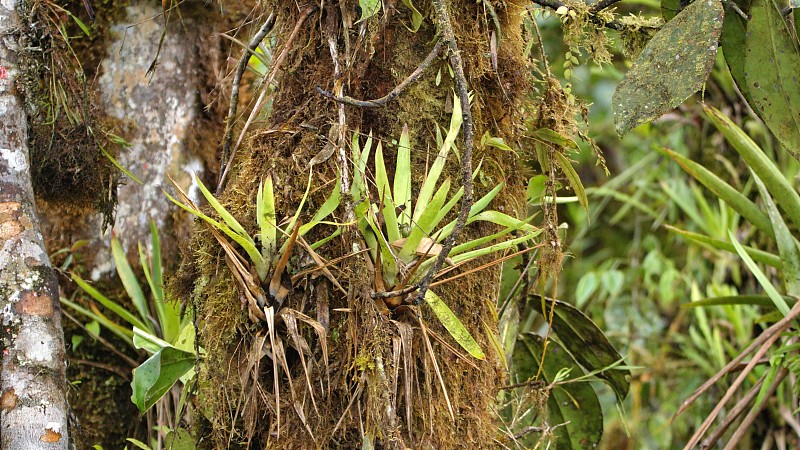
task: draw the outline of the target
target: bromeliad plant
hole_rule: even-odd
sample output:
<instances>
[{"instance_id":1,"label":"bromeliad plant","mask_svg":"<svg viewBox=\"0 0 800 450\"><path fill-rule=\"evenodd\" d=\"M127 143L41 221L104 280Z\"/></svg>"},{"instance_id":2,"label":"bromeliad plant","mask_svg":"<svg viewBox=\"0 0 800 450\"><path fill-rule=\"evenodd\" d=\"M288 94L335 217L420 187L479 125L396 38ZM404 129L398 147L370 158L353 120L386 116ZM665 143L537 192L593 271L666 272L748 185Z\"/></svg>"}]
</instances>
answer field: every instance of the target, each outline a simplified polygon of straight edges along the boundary
<instances>
[{"instance_id":1,"label":"bromeliad plant","mask_svg":"<svg viewBox=\"0 0 800 450\"><path fill-rule=\"evenodd\" d=\"M444 139L437 127L438 154L429 169L416 197L412 199L411 152L408 129L404 128L398 142L395 173L391 185L387 171L381 142L377 144L374 157L375 170L374 185L377 195L371 196L366 176L367 164L372 146L372 136L367 138L362 150L358 133L354 134L352 145L356 169L351 191L356 202L356 214L359 218L358 227L369 249L375 273L374 286L376 303L387 313L392 312L404 304L403 294L388 296L387 292L411 290L430 268L443 247L439 244L454 230L455 220L439 226L463 196L463 187L449 198L451 183L449 178L438 184L461 127L462 115L460 100L455 96L450 126ZM450 267L435 274L431 289L457 277L441 279L444 274L482 256L507 250L534 238L541 231L528 223L486 208L503 187L501 183L471 206L467 223L486 221L504 228L499 232L454 246L447 259ZM462 323L433 290L427 290L424 300L458 344L475 358L484 359L484 353ZM521 233L520 237L501 241L513 233ZM510 257L503 257L490 264L498 263Z\"/></svg>"},{"instance_id":2,"label":"bromeliad plant","mask_svg":"<svg viewBox=\"0 0 800 450\"><path fill-rule=\"evenodd\" d=\"M273 388L278 431L281 420L280 372L281 368L292 386L292 375L286 349L293 348L299 358L305 377L307 391L314 409L317 410L310 373L312 363L327 370L328 355L325 328L317 321L299 311L282 305L292 291L293 280L303 274L298 274L293 278L289 273L289 258L297 244L301 245L321 271L338 290L345 292L315 250L336 234L312 244L307 244L303 237L316 226L322 223L338 225L324 220L339 206L341 197L339 181L308 223L302 225L300 218L310 191L312 178L310 173L307 187L295 214L284 221L278 222L272 176L268 176L258 187L256 213L258 233L255 239L211 193L195 175L195 181L206 200L223 221L218 221L202 212L176 183L172 181L183 202L166 194L176 205L207 222L212 233L226 254L226 261L246 302L250 319L257 323L266 324L266 332L259 330L251 341L250 351L244 352L241 367L246 367L242 382L243 392L256 390L261 376L260 362L266 355L272 360ZM317 361L309 344L299 330L299 321L310 326L317 335L322 352L322 363ZM305 424L305 415L298 405L307 403L297 398L295 389L290 389L293 407ZM260 401L260 397L249 395L243 400L247 404ZM258 409L244 406L244 410L253 411ZM279 246L279 236L285 236L283 242ZM250 428L247 433L255 433Z\"/></svg>"},{"instance_id":3,"label":"bromeliad plant","mask_svg":"<svg viewBox=\"0 0 800 450\"><path fill-rule=\"evenodd\" d=\"M93 301L89 302L88 309L69 299L61 298L61 303L113 333L133 348L146 350L150 357L134 369L131 385L133 393L131 399L142 413L148 412L155 404L160 416L167 418L170 427L176 427L185 403L188 390L183 389L177 405L169 405L166 395L179 380L185 386L194 378L194 370L197 360L195 345L195 329L188 315L181 315L180 303L167 301L164 291L160 242L155 224L151 223L151 254L147 254L140 243L138 247L139 258L150 291L150 300L146 297L118 239L112 237L111 250L117 273L134 307L133 311L104 295L74 272L70 276ZM100 303L120 320L113 320L103 313L94 302ZM133 366L137 365L135 361L125 357Z\"/></svg>"}]
</instances>

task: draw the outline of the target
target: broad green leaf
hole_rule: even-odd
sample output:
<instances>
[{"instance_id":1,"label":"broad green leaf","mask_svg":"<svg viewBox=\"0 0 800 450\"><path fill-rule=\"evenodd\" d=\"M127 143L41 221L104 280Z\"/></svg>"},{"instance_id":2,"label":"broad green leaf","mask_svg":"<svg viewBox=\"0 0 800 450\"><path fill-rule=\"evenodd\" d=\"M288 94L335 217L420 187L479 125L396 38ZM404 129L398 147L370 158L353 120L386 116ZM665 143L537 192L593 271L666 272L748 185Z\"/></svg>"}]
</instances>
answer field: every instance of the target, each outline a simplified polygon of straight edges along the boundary
<instances>
[{"instance_id":1,"label":"broad green leaf","mask_svg":"<svg viewBox=\"0 0 800 450\"><path fill-rule=\"evenodd\" d=\"M584 187L579 176L573 167L571 161L560 151L554 151L556 162L566 176L581 205L588 213L588 201Z\"/></svg>"},{"instance_id":2,"label":"broad green leaf","mask_svg":"<svg viewBox=\"0 0 800 450\"><path fill-rule=\"evenodd\" d=\"M763 198L769 212L775 232L775 237L779 252L780 257L783 264L781 273L784 283L786 294L791 295L800 296L800 248L798 248L797 242L782 217L769 193L766 188L758 177L754 175L761 197Z\"/></svg>"},{"instance_id":3,"label":"broad green leaf","mask_svg":"<svg viewBox=\"0 0 800 450\"><path fill-rule=\"evenodd\" d=\"M196 448L193 436L186 430L182 428L177 429L168 432L165 439L165 449L172 450L195 450Z\"/></svg>"},{"instance_id":4,"label":"broad green leaf","mask_svg":"<svg viewBox=\"0 0 800 450\"><path fill-rule=\"evenodd\" d=\"M718 42L722 27L724 11L720 0L697 0L690 4L659 30L646 46L616 89L612 99L612 106L617 132L621 135L642 124L655 119L679 105L702 87L715 62Z\"/></svg>"},{"instance_id":5,"label":"broad green leaf","mask_svg":"<svg viewBox=\"0 0 800 450\"><path fill-rule=\"evenodd\" d=\"M597 376L605 380L614 391L619 402L623 401L627 395L630 385L626 378L631 375L629 370L602 370L616 365L622 358L602 332L585 314L567 303L556 300L553 318L553 331L562 345L566 348L583 367L591 372L598 371ZM545 299L548 314L553 304L553 300ZM540 299L536 296L531 297L538 303Z\"/></svg>"},{"instance_id":6,"label":"broad green leaf","mask_svg":"<svg viewBox=\"0 0 800 450\"><path fill-rule=\"evenodd\" d=\"M675 17L679 11L680 6L679 4L679 0L661 0L661 10L662 16L665 21L669 21Z\"/></svg>"},{"instance_id":7,"label":"broad green leaf","mask_svg":"<svg viewBox=\"0 0 800 450\"><path fill-rule=\"evenodd\" d=\"M774 237L772 225L768 216L738 190L722 180L709 170L697 163L671 150L664 148L662 151L676 161L688 174L701 183L740 214L748 221L770 237Z\"/></svg>"},{"instance_id":8,"label":"broad green leaf","mask_svg":"<svg viewBox=\"0 0 800 450\"><path fill-rule=\"evenodd\" d=\"M143 329L151 329L152 326L148 327L148 325L126 309L115 302L109 299L102 294L76 274L72 272L71 277L76 283L82 289L98 302L115 314L133 326L139 327Z\"/></svg>"},{"instance_id":9,"label":"broad green leaf","mask_svg":"<svg viewBox=\"0 0 800 450\"><path fill-rule=\"evenodd\" d=\"M542 364L542 356L544 349L542 337L531 333L519 334L512 358L513 382L522 383L532 379L539 371L539 366L542 365L541 378L548 386L565 373L564 369L569 371L565 380L552 388L547 403L547 425L553 427L553 433L557 439L551 447L557 450L568 450L589 449L597 447L603 432L603 413L596 394L590 384L585 382L563 383L569 380L583 375L583 370L567 351L554 341L548 342L546 355ZM524 448L534 448L540 436L535 434L526 441L522 441ZM533 425L533 418L531 418L528 424ZM538 414L529 414L534 418Z\"/></svg>"},{"instance_id":10,"label":"broad green leaf","mask_svg":"<svg viewBox=\"0 0 800 450\"><path fill-rule=\"evenodd\" d=\"M797 74L800 63L800 56L779 9L772 0L753 0L750 10L751 17L747 25L744 68L744 73L748 91L752 100L751 104L773 134L796 159L800 160L800 79Z\"/></svg>"},{"instance_id":11,"label":"broad green leaf","mask_svg":"<svg viewBox=\"0 0 800 450\"><path fill-rule=\"evenodd\" d=\"M168 347L172 347L172 345L155 335L149 332L134 326L133 331L133 346L138 349L143 349L152 354L157 352L163 348Z\"/></svg>"},{"instance_id":12,"label":"broad green leaf","mask_svg":"<svg viewBox=\"0 0 800 450\"><path fill-rule=\"evenodd\" d=\"M761 286L784 317L789 313L790 309L788 305L781 295L777 291L772 284L770 280L761 270L736 239L732 231L729 230L729 237L737 252L743 260L750 271L756 278Z\"/></svg>"},{"instance_id":13,"label":"broad green leaf","mask_svg":"<svg viewBox=\"0 0 800 450\"><path fill-rule=\"evenodd\" d=\"M732 12L729 14L725 14L722 32L721 33L720 42L727 65L736 84L748 103L755 108L747 84L745 77L745 51L747 28L747 21L738 14ZM750 7L750 0L730 0L735 2L743 12L749 13ZM760 115L760 111L755 112Z\"/></svg>"},{"instance_id":14,"label":"broad green leaf","mask_svg":"<svg viewBox=\"0 0 800 450\"><path fill-rule=\"evenodd\" d=\"M411 22L411 27L408 28L413 32L417 32L423 21L423 16L415 7L411 0L402 0L403 4L411 10L412 17Z\"/></svg>"},{"instance_id":15,"label":"broad green leaf","mask_svg":"<svg viewBox=\"0 0 800 450\"><path fill-rule=\"evenodd\" d=\"M257 220L260 231L260 237L262 249L262 254L265 259L271 260L277 247L277 221L275 205L274 190L272 176L268 175L266 179L259 185L259 189L257 193Z\"/></svg>"},{"instance_id":16,"label":"broad green leaf","mask_svg":"<svg viewBox=\"0 0 800 450\"><path fill-rule=\"evenodd\" d=\"M411 170L410 151L409 130L407 125L404 125L402 133L399 140L396 161L396 166L393 183L393 197L395 202L395 206L400 207L404 206L405 210L398 218L400 223L404 225L411 225L412 206L411 201Z\"/></svg>"},{"instance_id":17,"label":"broad green leaf","mask_svg":"<svg viewBox=\"0 0 800 450\"><path fill-rule=\"evenodd\" d=\"M432 291L428 290L425 295L425 300L439 320L459 345L471 355L477 359L485 360L485 356L480 347L463 324L455 315L449 307Z\"/></svg>"},{"instance_id":18,"label":"broad green leaf","mask_svg":"<svg viewBox=\"0 0 800 450\"><path fill-rule=\"evenodd\" d=\"M730 242L714 238L704 235L680 229L667 225L667 229L695 242L715 249L727 251L732 253L736 253L736 249ZM755 261L780 269L782 268L783 264L779 256L757 249L747 246L741 246Z\"/></svg>"},{"instance_id":19,"label":"broad green leaf","mask_svg":"<svg viewBox=\"0 0 800 450\"><path fill-rule=\"evenodd\" d=\"M131 399L142 414L153 406L174 384L181 376L194 367L196 361L193 354L170 347L166 347L153 355L138 367L133 370L133 379L131 383L133 393Z\"/></svg>"},{"instance_id":20,"label":"broad green leaf","mask_svg":"<svg viewBox=\"0 0 800 450\"><path fill-rule=\"evenodd\" d=\"M381 0L359 0L359 4L361 11L361 17L356 23L363 21L370 18L374 15L380 10L381 6Z\"/></svg>"},{"instance_id":21,"label":"broad green leaf","mask_svg":"<svg viewBox=\"0 0 800 450\"><path fill-rule=\"evenodd\" d=\"M800 229L800 195L791 185L784 174L753 140L742 130L716 108L706 106L704 109L708 117L745 161L748 167L756 173L771 194L778 207L785 211L790 222Z\"/></svg>"},{"instance_id":22,"label":"broad green leaf","mask_svg":"<svg viewBox=\"0 0 800 450\"><path fill-rule=\"evenodd\" d=\"M599 279L594 270L583 275L580 279L575 289L576 306L580 308L585 304L596 291L599 286Z\"/></svg>"}]
</instances>

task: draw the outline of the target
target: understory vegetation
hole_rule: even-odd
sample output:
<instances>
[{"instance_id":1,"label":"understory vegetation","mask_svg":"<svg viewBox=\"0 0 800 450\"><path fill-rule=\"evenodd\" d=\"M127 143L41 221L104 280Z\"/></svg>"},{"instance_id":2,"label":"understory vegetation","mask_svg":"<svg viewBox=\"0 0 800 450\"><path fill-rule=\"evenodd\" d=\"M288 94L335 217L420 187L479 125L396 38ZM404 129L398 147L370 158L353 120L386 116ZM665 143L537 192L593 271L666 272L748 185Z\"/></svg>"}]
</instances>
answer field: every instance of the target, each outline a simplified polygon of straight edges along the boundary
<instances>
[{"instance_id":1,"label":"understory vegetation","mask_svg":"<svg viewBox=\"0 0 800 450\"><path fill-rule=\"evenodd\" d=\"M207 170L184 181L167 178L151 183L119 164L131 125L105 116L92 84L102 53L110 20L122 20L120 11L92 21L84 3L43 0L29 4L24 89L28 103L33 184L39 200L68 210L99 212L113 226L118 183L157 185L171 206L169 221L192 220L191 233L171 233L156 216L149 224L149 241L123 247L124 228L106 234L114 277L95 277L85 242L55 231L48 240L50 259L59 270L75 425L71 437L79 448L180 449L211 448L478 448L545 449L798 448L800 444L800 347L797 318L800 314L800 14L797 3L772 0L506 1L387 0L214 3L212 10L167 0L157 25L188 40L186 20L226 26L213 55L196 67L205 86L189 86L204 103L193 144ZM122 10L121 2L105 1L94 9ZM162 38L150 69L158 76Z\"/></svg>"}]
</instances>

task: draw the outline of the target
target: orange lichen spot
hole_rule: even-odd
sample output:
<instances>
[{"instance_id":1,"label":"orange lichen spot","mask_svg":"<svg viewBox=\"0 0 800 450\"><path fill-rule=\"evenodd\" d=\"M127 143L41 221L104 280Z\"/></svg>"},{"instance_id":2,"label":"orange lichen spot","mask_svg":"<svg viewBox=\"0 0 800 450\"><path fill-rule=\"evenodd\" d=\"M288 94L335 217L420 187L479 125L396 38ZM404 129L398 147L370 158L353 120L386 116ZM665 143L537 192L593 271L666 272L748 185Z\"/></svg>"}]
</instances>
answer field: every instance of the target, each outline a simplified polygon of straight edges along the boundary
<instances>
[{"instance_id":1,"label":"orange lichen spot","mask_svg":"<svg viewBox=\"0 0 800 450\"><path fill-rule=\"evenodd\" d=\"M4 391L0 396L0 410L8 412L15 409L18 397L17 397L13 388Z\"/></svg>"},{"instance_id":2,"label":"orange lichen spot","mask_svg":"<svg viewBox=\"0 0 800 450\"><path fill-rule=\"evenodd\" d=\"M50 443L54 443L59 442L62 437L60 430L61 427L60 424L53 422L49 422L46 426L44 432L40 437L40 441Z\"/></svg>"},{"instance_id":3,"label":"orange lichen spot","mask_svg":"<svg viewBox=\"0 0 800 450\"><path fill-rule=\"evenodd\" d=\"M17 302L16 307L17 312L28 315L35 316L47 316L53 314L53 308L51 296L45 294L41 294L34 292L28 292L23 294L21 299Z\"/></svg>"}]
</instances>

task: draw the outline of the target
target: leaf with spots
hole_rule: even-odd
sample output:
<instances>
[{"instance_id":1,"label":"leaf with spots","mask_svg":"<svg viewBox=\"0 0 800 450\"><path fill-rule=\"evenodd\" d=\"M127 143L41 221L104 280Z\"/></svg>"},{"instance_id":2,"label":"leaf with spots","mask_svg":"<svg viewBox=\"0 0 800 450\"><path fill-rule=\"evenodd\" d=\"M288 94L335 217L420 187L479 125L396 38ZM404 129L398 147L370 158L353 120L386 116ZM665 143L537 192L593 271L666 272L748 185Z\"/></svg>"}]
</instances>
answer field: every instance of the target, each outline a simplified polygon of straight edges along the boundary
<instances>
[{"instance_id":1,"label":"leaf with spots","mask_svg":"<svg viewBox=\"0 0 800 450\"><path fill-rule=\"evenodd\" d=\"M556 437L554 449L559 450L571 450L595 448L601 439L603 431L603 419L602 410L596 394L591 385L585 382L569 382L569 380L582 376L584 372L568 352L556 342L551 340L548 344L539 380L551 387L547 401L547 413L543 420L540 414L528 414L537 418L518 425L543 425L542 420L548 427L555 427L552 434ZM539 371L539 367L542 363L543 345L543 338L533 333L526 333L519 336L515 346L512 361L514 382L523 382L533 379ZM527 441L523 439L520 443L533 448L539 436L534 433Z\"/></svg>"},{"instance_id":2,"label":"leaf with spots","mask_svg":"<svg viewBox=\"0 0 800 450\"><path fill-rule=\"evenodd\" d=\"M702 87L715 62L718 42L722 28L724 10L719 0L696 0L677 15L655 34L616 89L612 101L617 132L622 135L634 128L657 118L679 105Z\"/></svg>"},{"instance_id":3,"label":"leaf with spots","mask_svg":"<svg viewBox=\"0 0 800 450\"><path fill-rule=\"evenodd\" d=\"M770 130L781 143L796 159L800 160L800 72L800 56L780 11L772 0L754 0L750 9L751 19L748 23L745 44L744 76L750 97L748 100Z\"/></svg>"}]
</instances>

